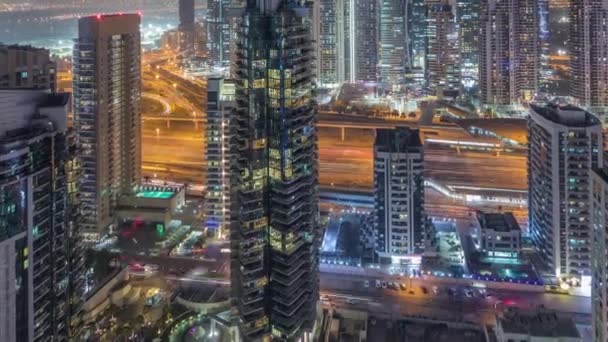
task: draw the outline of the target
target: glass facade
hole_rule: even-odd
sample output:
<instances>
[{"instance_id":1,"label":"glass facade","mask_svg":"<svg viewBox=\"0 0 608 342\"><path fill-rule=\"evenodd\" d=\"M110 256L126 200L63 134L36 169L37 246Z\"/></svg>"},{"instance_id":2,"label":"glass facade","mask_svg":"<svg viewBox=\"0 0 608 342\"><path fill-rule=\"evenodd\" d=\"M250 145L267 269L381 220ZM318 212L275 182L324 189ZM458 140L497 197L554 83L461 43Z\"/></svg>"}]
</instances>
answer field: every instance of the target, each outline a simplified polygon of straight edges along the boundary
<instances>
[{"instance_id":1,"label":"glass facade","mask_svg":"<svg viewBox=\"0 0 608 342\"><path fill-rule=\"evenodd\" d=\"M232 284L241 334L246 341L272 337L282 340L297 340L310 333L314 324L318 291L318 272L319 224L317 182L317 153L316 110L314 100L314 46L311 33L310 7L282 4L279 9L257 8L252 6L246 10L238 37L236 61L236 99L233 125L235 160L232 171L231 202Z\"/></svg>"}]
</instances>

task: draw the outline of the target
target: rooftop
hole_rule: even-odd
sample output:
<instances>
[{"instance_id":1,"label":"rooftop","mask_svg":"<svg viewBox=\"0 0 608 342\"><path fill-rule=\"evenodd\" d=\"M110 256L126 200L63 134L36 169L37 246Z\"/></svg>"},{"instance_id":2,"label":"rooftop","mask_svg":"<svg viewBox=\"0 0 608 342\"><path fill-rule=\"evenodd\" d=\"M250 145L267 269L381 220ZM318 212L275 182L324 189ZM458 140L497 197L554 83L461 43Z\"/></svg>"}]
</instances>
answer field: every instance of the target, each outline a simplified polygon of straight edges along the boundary
<instances>
[{"instance_id":1,"label":"rooftop","mask_svg":"<svg viewBox=\"0 0 608 342\"><path fill-rule=\"evenodd\" d=\"M539 337L565 337L580 338L579 332L572 319L560 316L554 312L550 311L540 311L530 312L513 309L506 312L503 316L498 318L498 323L502 328L505 333L522 334Z\"/></svg>"},{"instance_id":2,"label":"rooftop","mask_svg":"<svg viewBox=\"0 0 608 342\"><path fill-rule=\"evenodd\" d=\"M411 150L415 150L418 151L422 146L419 133L419 130L413 130L406 127L398 127L395 129L381 129L377 130L377 135L374 143L374 147L381 147L386 149L390 152L407 152Z\"/></svg>"},{"instance_id":3,"label":"rooftop","mask_svg":"<svg viewBox=\"0 0 608 342\"><path fill-rule=\"evenodd\" d=\"M520 231L520 228L516 220L511 212L501 213L485 213L478 210L477 216L481 229L491 229L500 232Z\"/></svg>"},{"instance_id":4,"label":"rooftop","mask_svg":"<svg viewBox=\"0 0 608 342\"><path fill-rule=\"evenodd\" d=\"M532 104L530 106L535 113L550 121L564 126L573 127L587 127L601 125L601 123L597 117L591 113L581 108L569 104L563 105L555 103L550 103L545 106L541 106Z\"/></svg>"}]
</instances>

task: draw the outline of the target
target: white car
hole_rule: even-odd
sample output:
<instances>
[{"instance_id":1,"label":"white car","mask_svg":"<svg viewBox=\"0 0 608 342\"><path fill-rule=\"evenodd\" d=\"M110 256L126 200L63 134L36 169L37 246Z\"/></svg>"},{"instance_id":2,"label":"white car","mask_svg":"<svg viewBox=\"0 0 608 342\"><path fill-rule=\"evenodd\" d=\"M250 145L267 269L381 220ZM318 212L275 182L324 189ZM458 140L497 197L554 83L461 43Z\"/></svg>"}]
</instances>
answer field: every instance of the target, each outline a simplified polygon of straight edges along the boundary
<instances>
[{"instance_id":1,"label":"white car","mask_svg":"<svg viewBox=\"0 0 608 342\"><path fill-rule=\"evenodd\" d=\"M376 280L376 288L381 288L381 282L378 280Z\"/></svg>"}]
</instances>

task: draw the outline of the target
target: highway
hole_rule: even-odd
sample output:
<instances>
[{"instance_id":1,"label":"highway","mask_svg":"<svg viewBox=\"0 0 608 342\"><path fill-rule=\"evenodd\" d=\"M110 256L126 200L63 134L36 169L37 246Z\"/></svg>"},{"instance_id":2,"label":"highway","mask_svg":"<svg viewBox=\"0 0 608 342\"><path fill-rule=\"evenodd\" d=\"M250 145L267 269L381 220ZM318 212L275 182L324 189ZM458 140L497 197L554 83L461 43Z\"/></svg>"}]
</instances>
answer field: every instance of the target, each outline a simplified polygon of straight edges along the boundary
<instances>
[{"instance_id":1,"label":"highway","mask_svg":"<svg viewBox=\"0 0 608 342\"><path fill-rule=\"evenodd\" d=\"M372 314L377 313L388 313L415 316L423 316L443 319L471 321L475 323L492 324L495 318L495 314L506 307L517 307L523 309L530 309L542 306L546 308L561 312L574 314L576 320L580 323L590 323L591 303L590 298L584 297L539 292L487 289L491 297L487 298L479 294L476 288L460 285L446 284L430 279L385 276L384 278L355 275L327 273L321 273L321 294L331 297L341 297L340 301L351 298L352 308L364 309ZM375 284L377 279L405 284L407 290L378 289ZM465 295L465 290L472 291L473 296L469 297ZM454 290L455 295L448 295L448 288ZM437 295L433 291L433 286L437 286ZM369 288L364 285L366 279L369 283ZM422 286L426 287L427 293L423 293Z\"/></svg>"}]
</instances>

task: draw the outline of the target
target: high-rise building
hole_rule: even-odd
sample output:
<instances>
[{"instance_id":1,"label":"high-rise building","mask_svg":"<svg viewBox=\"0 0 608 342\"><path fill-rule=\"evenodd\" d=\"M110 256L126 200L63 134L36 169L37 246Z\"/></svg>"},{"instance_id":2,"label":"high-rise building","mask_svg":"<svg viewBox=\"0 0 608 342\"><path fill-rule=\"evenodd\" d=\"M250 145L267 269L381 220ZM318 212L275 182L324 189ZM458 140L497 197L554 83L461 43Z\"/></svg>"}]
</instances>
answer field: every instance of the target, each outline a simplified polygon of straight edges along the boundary
<instances>
[{"instance_id":1,"label":"high-rise building","mask_svg":"<svg viewBox=\"0 0 608 342\"><path fill-rule=\"evenodd\" d=\"M213 66L223 68L229 68L231 61L231 55L233 44L231 44L234 37L234 31L235 19L229 15L229 8L231 4L231 0L209 0L207 11L207 44L209 52L209 56Z\"/></svg>"},{"instance_id":2,"label":"high-rise building","mask_svg":"<svg viewBox=\"0 0 608 342\"><path fill-rule=\"evenodd\" d=\"M178 45L181 51L193 52L195 48L197 37L197 27L195 23L195 0L179 0L178 5L179 23L177 31L179 41Z\"/></svg>"},{"instance_id":3,"label":"high-rise building","mask_svg":"<svg viewBox=\"0 0 608 342\"><path fill-rule=\"evenodd\" d=\"M481 20L479 81L480 87L480 99L483 105L494 106L514 105L532 100L537 91L539 75L539 59L540 55L538 9L537 0L485 0L481 6Z\"/></svg>"},{"instance_id":4,"label":"high-rise building","mask_svg":"<svg viewBox=\"0 0 608 342\"><path fill-rule=\"evenodd\" d=\"M72 238L73 218L69 196L78 185L69 182L70 176L66 174L70 157L67 121L69 94L54 94L46 90L20 90L0 90L0 202L0 286L0 340L9 342L30 341L67 341L70 336L70 316L78 304L72 302L73 294L80 293L76 288L83 278L72 273L83 259L77 252L79 247L72 244L78 240Z\"/></svg>"},{"instance_id":5,"label":"high-rise building","mask_svg":"<svg viewBox=\"0 0 608 342\"><path fill-rule=\"evenodd\" d=\"M316 122L316 110L314 100L314 43L312 39L311 7L290 1L270 1L266 2L249 2L244 14L238 36L235 67L236 83L235 128L234 135L235 163L232 171L231 222L232 265L231 282L241 335L247 341L275 338L284 341L311 340L310 334L316 321L316 310L318 298L318 276L319 220L317 187L318 165Z\"/></svg>"},{"instance_id":6,"label":"high-rise building","mask_svg":"<svg viewBox=\"0 0 608 342\"><path fill-rule=\"evenodd\" d=\"M50 89L55 92L56 86L56 63L50 59L49 50L30 46L12 45L6 45L0 44L0 88L11 88L15 89L19 88L28 89Z\"/></svg>"},{"instance_id":7,"label":"high-rise building","mask_svg":"<svg viewBox=\"0 0 608 342\"><path fill-rule=\"evenodd\" d=\"M428 36L426 61L427 65L425 69L427 77L427 86L431 92L440 98L445 97L455 98L459 95L461 86L460 78L461 68L459 50L458 32L455 20L454 8L445 1L428 5L428 23L427 21Z\"/></svg>"},{"instance_id":8,"label":"high-rise building","mask_svg":"<svg viewBox=\"0 0 608 342\"><path fill-rule=\"evenodd\" d=\"M570 95L577 100L578 104L585 107L608 107L608 2L600 0L572 0L570 7L570 34L569 38L570 58Z\"/></svg>"},{"instance_id":9,"label":"high-rise building","mask_svg":"<svg viewBox=\"0 0 608 342\"><path fill-rule=\"evenodd\" d=\"M479 66L479 52L480 8L480 0L457 0L456 21L458 28L461 72L461 81L465 89L475 88L478 84Z\"/></svg>"},{"instance_id":10,"label":"high-rise building","mask_svg":"<svg viewBox=\"0 0 608 342\"><path fill-rule=\"evenodd\" d=\"M179 0L178 8L179 16L179 26L183 27L192 26L195 24L195 0Z\"/></svg>"},{"instance_id":11,"label":"high-rise building","mask_svg":"<svg viewBox=\"0 0 608 342\"><path fill-rule=\"evenodd\" d=\"M140 181L141 175L141 114L140 107L141 87L140 64L140 16L136 14L123 14L121 15L100 15L81 18L79 22L79 37L75 42L73 59L74 77L74 120L79 143L79 156L82 166L80 197L83 214L83 233L87 239L98 240L113 221L113 211L117 198L122 194L131 194Z\"/></svg>"},{"instance_id":12,"label":"high-rise building","mask_svg":"<svg viewBox=\"0 0 608 342\"><path fill-rule=\"evenodd\" d=\"M592 323L593 341L604 342L608 341L608 270L606 266L608 263L608 171L604 168L602 169L594 169L591 173L591 217L593 246L592 247L592 313Z\"/></svg>"},{"instance_id":13,"label":"high-rise building","mask_svg":"<svg viewBox=\"0 0 608 342\"><path fill-rule=\"evenodd\" d=\"M230 143L232 136L230 129L230 122L234 107L235 87L234 83L228 82L220 77L209 77L207 83L207 93L206 158L207 164L206 171L206 178L207 192L205 202L205 226L208 230L217 232L218 237L229 231L230 215L230 187L231 147Z\"/></svg>"},{"instance_id":14,"label":"high-rise building","mask_svg":"<svg viewBox=\"0 0 608 342\"><path fill-rule=\"evenodd\" d=\"M354 17L352 18L350 27L354 27L354 36L351 50L354 57L353 63L355 75L354 78L355 82L374 84L377 80L378 49L377 26L377 5L375 1L359 0L349 0L354 2Z\"/></svg>"},{"instance_id":15,"label":"high-rise building","mask_svg":"<svg viewBox=\"0 0 608 342\"><path fill-rule=\"evenodd\" d=\"M427 30L427 6L424 0L407 0L407 40L409 44L409 55L408 59L411 64L409 68L423 70L426 64L425 60L426 54Z\"/></svg>"},{"instance_id":16,"label":"high-rise building","mask_svg":"<svg viewBox=\"0 0 608 342\"><path fill-rule=\"evenodd\" d=\"M404 83L405 70L409 63L407 59L408 54L406 48L407 37L406 24L406 3L402 0L381 0L379 3L379 41L380 49L379 53L380 57L379 71L379 81L384 87L389 88L401 85Z\"/></svg>"},{"instance_id":17,"label":"high-rise building","mask_svg":"<svg viewBox=\"0 0 608 342\"><path fill-rule=\"evenodd\" d=\"M376 3L362 0L336 0L322 2L320 10L320 41L318 53L321 59L319 66L319 80L325 85L337 86L343 83L376 83L377 56L376 17Z\"/></svg>"},{"instance_id":18,"label":"high-rise building","mask_svg":"<svg viewBox=\"0 0 608 342\"><path fill-rule=\"evenodd\" d=\"M407 128L378 130L374 146L374 185L375 209L376 251L380 259L397 259L423 252L426 221L424 210L423 149L418 130L411 130Z\"/></svg>"},{"instance_id":19,"label":"high-rise building","mask_svg":"<svg viewBox=\"0 0 608 342\"><path fill-rule=\"evenodd\" d=\"M319 24L319 41L317 42L318 66L318 82L321 87L330 88L338 86L343 80L339 80L339 67L344 68L344 66L338 63L338 42L343 40L338 38L338 23L337 4L339 0L321 0L319 3L319 20L315 24Z\"/></svg>"},{"instance_id":20,"label":"high-rise building","mask_svg":"<svg viewBox=\"0 0 608 342\"><path fill-rule=\"evenodd\" d=\"M528 189L529 232L536 249L549 271L557 276L589 276L591 268L592 231L590 209L590 169L603 166L602 150L603 142L602 128L598 119L590 113L572 105L562 106L551 104L544 107L532 105L528 122L529 131L528 142L529 146L528 161Z\"/></svg>"}]
</instances>

